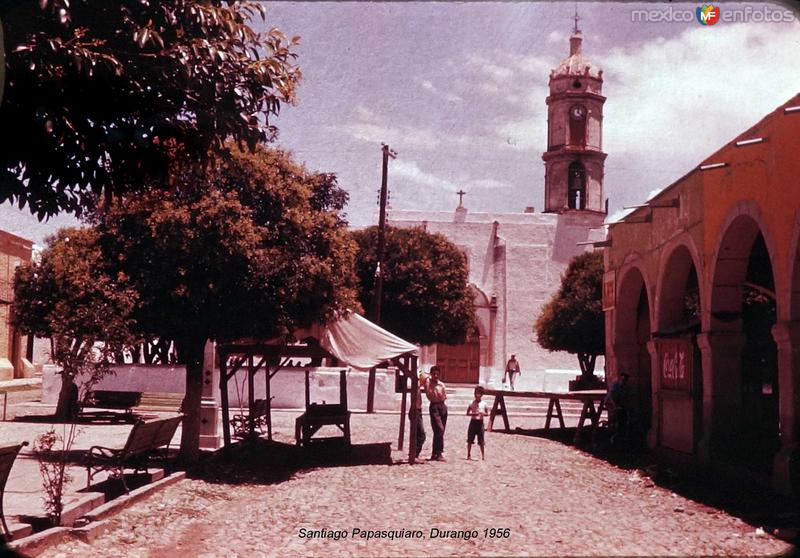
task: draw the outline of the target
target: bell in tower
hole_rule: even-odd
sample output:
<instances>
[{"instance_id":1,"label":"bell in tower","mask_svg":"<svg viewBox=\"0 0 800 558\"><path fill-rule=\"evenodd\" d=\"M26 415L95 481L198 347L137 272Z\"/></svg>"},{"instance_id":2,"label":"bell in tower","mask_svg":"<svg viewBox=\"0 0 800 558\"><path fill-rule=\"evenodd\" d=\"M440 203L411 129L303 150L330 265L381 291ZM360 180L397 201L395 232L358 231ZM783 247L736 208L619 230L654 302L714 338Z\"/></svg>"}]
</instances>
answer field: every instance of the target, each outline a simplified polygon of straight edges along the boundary
<instances>
[{"instance_id":1,"label":"bell in tower","mask_svg":"<svg viewBox=\"0 0 800 558\"><path fill-rule=\"evenodd\" d=\"M548 134L547 151L542 155L545 165L545 212L589 211L604 213L603 189L604 161L607 155L602 150L602 111L605 98L602 94L602 71L582 56L582 36L577 24L578 18L576 13L574 30L570 38L570 55L551 71L549 82L549 95L546 100L548 108Z\"/></svg>"}]
</instances>

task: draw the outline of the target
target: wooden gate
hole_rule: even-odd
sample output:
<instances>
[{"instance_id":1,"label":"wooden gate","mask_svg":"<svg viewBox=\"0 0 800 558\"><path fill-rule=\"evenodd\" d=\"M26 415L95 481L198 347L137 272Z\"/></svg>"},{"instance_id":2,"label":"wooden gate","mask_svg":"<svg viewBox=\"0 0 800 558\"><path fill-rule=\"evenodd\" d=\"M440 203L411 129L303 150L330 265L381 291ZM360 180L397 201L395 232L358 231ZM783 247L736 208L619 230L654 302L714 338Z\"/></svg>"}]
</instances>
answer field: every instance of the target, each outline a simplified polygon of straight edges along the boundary
<instances>
[{"instance_id":1,"label":"wooden gate","mask_svg":"<svg viewBox=\"0 0 800 558\"><path fill-rule=\"evenodd\" d=\"M437 344L437 363L441 369L441 380L446 383L464 383L475 384L479 383L480 351L480 339L476 336L469 339L463 345L453 345Z\"/></svg>"}]
</instances>

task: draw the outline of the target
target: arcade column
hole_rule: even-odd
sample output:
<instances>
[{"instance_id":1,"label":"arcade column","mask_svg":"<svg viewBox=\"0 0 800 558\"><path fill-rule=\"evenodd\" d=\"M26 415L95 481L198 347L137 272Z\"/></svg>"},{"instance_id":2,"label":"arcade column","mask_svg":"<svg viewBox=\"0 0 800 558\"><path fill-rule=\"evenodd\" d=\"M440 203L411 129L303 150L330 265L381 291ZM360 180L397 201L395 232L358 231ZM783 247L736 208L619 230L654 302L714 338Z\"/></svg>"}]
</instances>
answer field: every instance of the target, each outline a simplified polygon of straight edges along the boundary
<instances>
[{"instance_id":1,"label":"arcade column","mask_svg":"<svg viewBox=\"0 0 800 558\"><path fill-rule=\"evenodd\" d=\"M702 368L702 433L697 452L702 462L708 463L731 445L736 436L741 417L741 352L745 342L745 336L740 332L712 331L699 334L696 339L701 352Z\"/></svg>"},{"instance_id":2,"label":"arcade column","mask_svg":"<svg viewBox=\"0 0 800 558\"><path fill-rule=\"evenodd\" d=\"M797 438L800 433L800 322L779 322L772 327L772 335L776 342L778 353L779 418L781 447L775 457L773 465L773 483L776 490L782 494L800 493L800 451Z\"/></svg>"}]
</instances>

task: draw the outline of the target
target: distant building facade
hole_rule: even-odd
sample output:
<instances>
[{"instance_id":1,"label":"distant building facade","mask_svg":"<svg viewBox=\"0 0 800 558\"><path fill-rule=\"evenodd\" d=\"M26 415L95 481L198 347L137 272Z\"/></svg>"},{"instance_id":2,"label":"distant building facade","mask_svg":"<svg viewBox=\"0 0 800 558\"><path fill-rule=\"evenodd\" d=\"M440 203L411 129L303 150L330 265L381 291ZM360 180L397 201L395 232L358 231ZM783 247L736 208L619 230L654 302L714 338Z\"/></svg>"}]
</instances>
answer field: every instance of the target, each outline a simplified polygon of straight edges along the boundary
<instances>
[{"instance_id":1,"label":"distant building facade","mask_svg":"<svg viewBox=\"0 0 800 558\"><path fill-rule=\"evenodd\" d=\"M799 94L703 161L700 165L618 222L610 225L605 253L604 304L606 311L606 363L611 376L629 372L637 402L637 414L648 432L649 445L680 458L742 470L768 481L783 492L800 491L800 455L797 450L800 428L800 184L800 98Z\"/></svg>"},{"instance_id":2,"label":"distant building facade","mask_svg":"<svg viewBox=\"0 0 800 558\"><path fill-rule=\"evenodd\" d=\"M11 325L11 305L13 301L13 281L16 268L21 264L31 262L33 242L4 231L0 231L0 380L4 380L32 376L34 371L33 367L28 359L28 347L27 336L20 336Z\"/></svg>"},{"instance_id":3,"label":"distant building facade","mask_svg":"<svg viewBox=\"0 0 800 558\"><path fill-rule=\"evenodd\" d=\"M471 212L461 204L454 211L390 210L388 224L398 227L421 227L431 232L442 233L462 249L468 258L470 286L474 296L478 327L465 344L457 346L440 345L427 348L422 359L423 364L438 363L443 369L443 380L452 382L497 384L501 381L506 362L515 353L523 371L517 385L527 389L542 389L546 370L577 370L577 357L566 353L549 353L537 344L533 326L543 307L559 288L561 277L570 259L588 248L583 244L603 236L602 227L606 212L603 194L603 171L606 154L602 151L602 124L603 120L602 71L584 58L581 51L581 33L576 29L570 39L570 55L550 73L550 94L546 100L548 108L548 131L547 150L543 155L545 171L545 213L535 213L531 207L523 212L498 214Z\"/></svg>"}]
</instances>

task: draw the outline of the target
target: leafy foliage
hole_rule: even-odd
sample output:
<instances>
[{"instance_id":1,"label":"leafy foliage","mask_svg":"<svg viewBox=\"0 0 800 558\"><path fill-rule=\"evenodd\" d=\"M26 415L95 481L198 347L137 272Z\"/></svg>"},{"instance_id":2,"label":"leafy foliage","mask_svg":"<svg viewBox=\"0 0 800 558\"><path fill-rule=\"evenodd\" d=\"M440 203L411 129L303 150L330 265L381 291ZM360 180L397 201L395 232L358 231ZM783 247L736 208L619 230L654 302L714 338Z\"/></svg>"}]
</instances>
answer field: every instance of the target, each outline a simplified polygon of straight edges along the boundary
<instances>
[{"instance_id":1,"label":"leafy foliage","mask_svg":"<svg viewBox=\"0 0 800 558\"><path fill-rule=\"evenodd\" d=\"M203 348L208 339L227 340L243 337L270 337L293 325L304 326L350 308L358 309L352 271L356 248L339 213L347 195L337 187L334 175L311 173L291 160L288 154L259 146L253 154L230 146L230 152L205 169L176 162L172 172L181 187L173 189L153 186L136 196L114 201L93 216L111 269L140 295L135 315L140 333L174 340L187 366L187 390L183 409L188 415L183 424L182 452L184 460L193 461L198 454Z\"/></svg>"},{"instance_id":2,"label":"leafy foliage","mask_svg":"<svg viewBox=\"0 0 800 558\"><path fill-rule=\"evenodd\" d=\"M228 339L244 336L270 336L291 325L308 325L355 304L354 281L351 271L355 250L338 211L346 197L336 184L334 176L310 173L283 152L259 147L253 154L232 147L230 154L206 170L178 164L175 173L182 186L177 189L151 188L140 195L115 202L95 215L107 259L141 297L135 314L140 332L179 341L199 336L208 339Z\"/></svg>"},{"instance_id":3,"label":"leafy foliage","mask_svg":"<svg viewBox=\"0 0 800 558\"><path fill-rule=\"evenodd\" d=\"M200 161L224 149L224 141L229 138L252 149L276 135L268 120L279 112L282 103L292 102L300 70L293 64L298 37L288 38L275 29L261 36L248 25L257 12L265 16L259 3L216 0L152 0L128 1L86 0L23 0L0 3L0 17L4 26L7 63L5 99L0 110L0 127L14 131L0 138L0 201L17 201L22 208L26 203L40 219L63 210L81 213L101 191L108 195L138 190L150 177L165 177L174 154Z\"/></svg>"},{"instance_id":4,"label":"leafy foliage","mask_svg":"<svg viewBox=\"0 0 800 558\"><path fill-rule=\"evenodd\" d=\"M45 510L53 526L60 525L64 506L63 498L66 485L72 482L73 476L68 467L68 457L79 431L73 421L69 426L64 425L63 435L58 433L52 428L36 437L34 443L33 452L38 462L44 493L43 501Z\"/></svg>"},{"instance_id":5,"label":"leafy foliage","mask_svg":"<svg viewBox=\"0 0 800 558\"><path fill-rule=\"evenodd\" d=\"M133 290L121 286L117 278L104 272L105 265L94 230L83 228L67 228L48 239L48 245L37 262L18 267L15 278L15 293L12 313L14 326L23 332L53 339L54 352L51 356L62 368L62 395L59 399L57 415L65 417L67 391L76 375L86 375L88 387L109 372L109 366L114 354L133 342L131 313L138 297Z\"/></svg>"},{"instance_id":6,"label":"leafy foliage","mask_svg":"<svg viewBox=\"0 0 800 558\"><path fill-rule=\"evenodd\" d=\"M559 291L545 306L535 324L535 331L540 345L550 351L565 351L578 355L582 371L589 374L592 370L585 369L589 363L593 369L595 356L604 353L604 317L602 309L602 279L604 268L602 252L587 252L573 258L564 275Z\"/></svg>"},{"instance_id":7,"label":"leafy foliage","mask_svg":"<svg viewBox=\"0 0 800 558\"><path fill-rule=\"evenodd\" d=\"M473 296L468 286L467 262L463 253L443 235L418 228L407 229L386 227L386 247L383 268L383 298L381 314L382 327L409 341L422 344L442 343L451 344L463 343L474 326L474 307ZM377 226L353 233L359 248L356 270L359 281L359 299L365 308L371 308L374 294L377 259Z\"/></svg>"}]
</instances>

